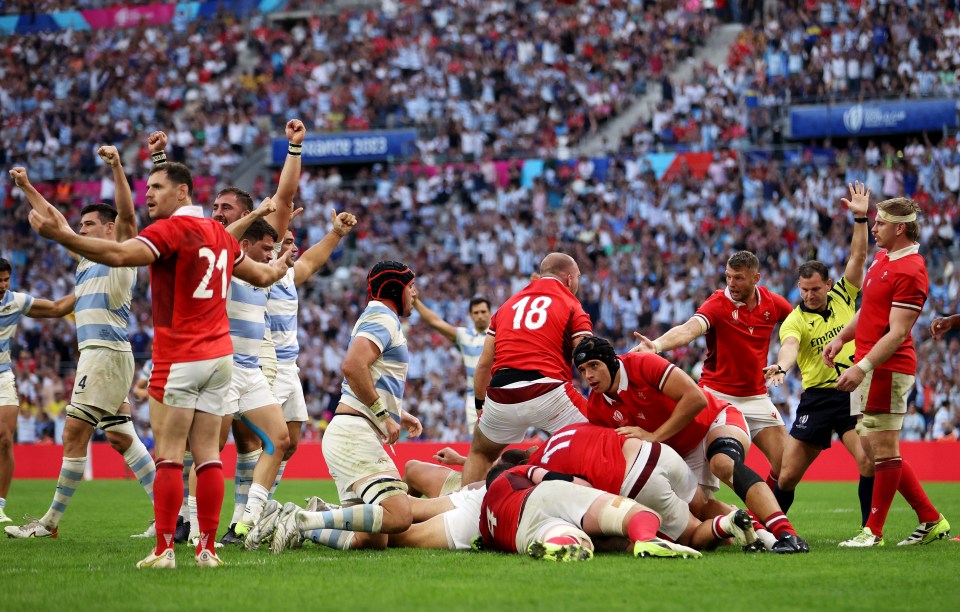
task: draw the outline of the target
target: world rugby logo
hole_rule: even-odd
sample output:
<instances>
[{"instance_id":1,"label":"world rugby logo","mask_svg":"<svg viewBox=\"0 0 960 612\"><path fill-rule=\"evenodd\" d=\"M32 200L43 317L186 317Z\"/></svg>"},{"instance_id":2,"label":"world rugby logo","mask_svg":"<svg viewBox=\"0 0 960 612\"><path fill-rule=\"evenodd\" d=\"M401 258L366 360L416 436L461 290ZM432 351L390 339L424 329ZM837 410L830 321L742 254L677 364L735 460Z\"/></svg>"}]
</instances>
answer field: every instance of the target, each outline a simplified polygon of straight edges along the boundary
<instances>
[{"instance_id":1,"label":"world rugby logo","mask_svg":"<svg viewBox=\"0 0 960 612\"><path fill-rule=\"evenodd\" d=\"M864 110L862 105L858 104L853 106L843 113L843 119L844 125L848 132L853 133L858 133L861 129L863 125L864 115Z\"/></svg>"}]
</instances>

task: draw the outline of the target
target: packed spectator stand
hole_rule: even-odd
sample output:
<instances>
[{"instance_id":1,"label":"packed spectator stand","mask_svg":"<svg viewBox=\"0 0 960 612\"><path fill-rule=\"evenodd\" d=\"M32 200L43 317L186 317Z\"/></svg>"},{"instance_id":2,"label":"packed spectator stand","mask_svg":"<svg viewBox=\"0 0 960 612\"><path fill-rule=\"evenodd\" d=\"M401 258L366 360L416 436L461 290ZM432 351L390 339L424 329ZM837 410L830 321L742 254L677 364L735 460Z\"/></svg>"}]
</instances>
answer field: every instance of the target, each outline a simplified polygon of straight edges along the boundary
<instances>
[{"instance_id":1,"label":"packed spectator stand","mask_svg":"<svg viewBox=\"0 0 960 612\"><path fill-rule=\"evenodd\" d=\"M731 49L727 68L697 68L689 83L672 83L669 70L708 35L714 19L697 3L557 3L552 13L501 2L385 2L383 10L275 20L261 14L238 20L175 23L172 31L149 27L6 36L0 68L0 148L4 168L24 163L36 181L49 181L50 199L75 216L81 203L113 198L110 177L95 156L96 145L117 143L130 177L142 177L149 165L144 136L159 127L171 134L170 153L202 174L223 178L247 155L277 134L288 116L301 116L310 132L411 126L420 134L415 160L354 167L306 166L297 199L306 210L295 228L302 246L313 244L325 233L329 206L357 214L360 224L319 279L303 288L300 313L301 371L311 416L303 441L319 438L339 395L340 366L350 329L365 301L362 277L378 258L402 258L415 269L422 300L453 324L467 324L467 301L483 294L496 306L527 281L543 253L557 249L574 255L583 270L580 297L600 333L626 350L634 330L653 336L686 319L722 281L725 259L735 250L748 249L760 256L762 283L797 303L796 266L813 256L827 263L836 279L844 267L852 225L838 202L854 179L867 183L877 198L908 193L924 206L922 246L931 272L931 296L914 332L922 365L914 401L920 419L904 434L928 439L953 437L960 420L960 337L935 346L926 331L933 316L960 311L956 232L960 231L960 152L955 139L939 135L833 143L829 165L808 152L786 158L777 110L794 96L871 97L861 64L861 87L804 88L805 80L822 83L826 53L856 57L864 35L873 46L877 27L888 32L880 50L866 47L876 64L873 81L900 95L921 96L922 63L934 57L943 74L957 68L956 3L942 2L925 12L893 2L867 26L849 7L855 3L779 3L775 27L758 17ZM15 341L15 370L23 402L24 431L39 417L44 432L61 429L77 350L70 321L27 321ZM421 417L428 440L462 440L463 371L453 346L413 316L407 334L412 359L405 406ZM0 182L0 244L14 266L13 288L46 298L71 291L73 262L64 251L34 237L26 221L27 207L8 181ZM614 149L602 174L593 159L551 162L562 143L574 144L651 87L664 88L664 101ZM923 45L908 79L899 70L901 52L912 63L912 46L895 43L900 15L913 14L917 33L928 27L927 13L940 20L932 48ZM676 149L716 152L706 169L684 168L659 176L642 154ZM151 328L145 269L135 295L131 339L139 360L149 357ZM698 343L669 356L688 371L697 372L703 346ZM788 420L800 392L798 379L773 394ZM546 158L543 172L531 180L523 175L523 158ZM62 187L84 181L101 183L99 191L84 195ZM928 95L952 95L956 83L942 76ZM797 36L805 53L799 73L790 54ZM269 180L253 186L257 198L274 192ZM149 435L145 408L137 413L141 434ZM770 64L783 60L783 74L770 74ZM881 67L881 50L897 52ZM33 4L45 11L64 3Z\"/></svg>"}]
</instances>

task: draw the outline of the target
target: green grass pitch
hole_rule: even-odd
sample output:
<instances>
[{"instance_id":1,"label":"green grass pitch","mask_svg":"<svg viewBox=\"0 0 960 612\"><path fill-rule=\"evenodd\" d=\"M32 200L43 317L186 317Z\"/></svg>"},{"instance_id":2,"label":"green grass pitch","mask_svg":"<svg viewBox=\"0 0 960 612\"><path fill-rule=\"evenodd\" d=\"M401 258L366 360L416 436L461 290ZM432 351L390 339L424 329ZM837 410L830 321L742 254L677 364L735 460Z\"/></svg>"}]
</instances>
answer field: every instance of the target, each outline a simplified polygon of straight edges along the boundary
<instances>
[{"instance_id":1,"label":"green grass pitch","mask_svg":"<svg viewBox=\"0 0 960 612\"><path fill-rule=\"evenodd\" d=\"M705 555L701 560L635 559L625 554L600 555L587 564L558 564L492 553L405 550L340 552L306 544L304 548L279 555L230 549L220 553L228 565L222 570L197 570L191 550L179 546L177 571L139 572L133 564L147 553L153 542L128 536L144 529L152 511L135 480L83 482L61 524L58 540L0 540L0 610L345 610L601 610L789 610L793 609L948 610L960 607L960 543L941 540L927 546L900 548L895 544L917 526L914 513L898 496L886 526L887 547L868 550L839 550L836 543L855 534L859 524L855 483L803 483L790 516L813 550L806 556L747 555L731 547ZM43 514L53 494L54 481L15 481L6 510L12 517ZM937 506L954 522L953 536L960 532L960 485L931 483L926 488ZM282 483L277 499L301 501L311 494L336 499L333 482L289 481ZM225 505L222 526L231 514ZM228 482L227 499L232 501L232 490Z\"/></svg>"}]
</instances>

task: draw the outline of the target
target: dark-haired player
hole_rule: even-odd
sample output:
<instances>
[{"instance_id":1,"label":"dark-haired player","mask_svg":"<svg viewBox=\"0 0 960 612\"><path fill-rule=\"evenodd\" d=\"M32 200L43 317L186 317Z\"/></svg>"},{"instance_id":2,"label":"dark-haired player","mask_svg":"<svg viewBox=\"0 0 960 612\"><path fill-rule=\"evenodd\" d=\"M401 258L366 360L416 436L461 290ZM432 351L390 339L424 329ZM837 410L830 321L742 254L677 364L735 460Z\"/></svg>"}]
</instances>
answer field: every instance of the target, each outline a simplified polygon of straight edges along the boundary
<instances>
[{"instance_id":1,"label":"dark-haired player","mask_svg":"<svg viewBox=\"0 0 960 612\"><path fill-rule=\"evenodd\" d=\"M521 441L530 426L552 433L567 425L585 420L579 410L585 399L572 385L571 353L581 338L592 333L592 325L576 296L581 271L572 257L562 253L550 253L540 264L540 277L505 302L492 319L475 374L475 396L483 405L462 476L464 484L481 481L493 463L507 445Z\"/></svg>"},{"instance_id":2,"label":"dark-haired player","mask_svg":"<svg viewBox=\"0 0 960 612\"><path fill-rule=\"evenodd\" d=\"M435 312L429 308L418 298L414 303L415 308L426 323L453 343L461 354L466 372L466 382L467 390L465 402L465 416L468 433L472 435L476 425L480 403L474 399L474 374L480 357L491 320L490 301L483 297L475 297L470 300L468 312L473 323L473 327L459 326L455 327L445 321Z\"/></svg>"},{"instance_id":3,"label":"dark-haired player","mask_svg":"<svg viewBox=\"0 0 960 612\"><path fill-rule=\"evenodd\" d=\"M152 502L155 467L153 460L134 429L127 394L132 383L135 367L127 332L133 288L136 281L136 267L112 267L80 257L78 262L74 289L76 328L80 353L71 400L66 409L67 418L63 433L63 458L55 494L50 507L43 516L22 526L5 528L7 535L14 538L57 538L60 520L82 479L86 468L88 443L97 427L104 431L111 446L121 454ZM112 168L116 185L117 209L105 204L91 204L82 209L78 235L121 242L137 235L137 228L132 195L115 146L102 146L97 153ZM26 172L17 167L12 173L31 206L42 213L60 214L30 183Z\"/></svg>"},{"instance_id":4,"label":"dark-haired player","mask_svg":"<svg viewBox=\"0 0 960 612\"><path fill-rule=\"evenodd\" d=\"M283 276L289 266L286 259L267 266L245 257L236 241L215 221L203 218L202 208L192 205L193 179L188 167L178 163L162 163L154 166L148 178L146 195L148 215L157 221L134 238L120 243L76 235L63 220L50 212L30 211L29 220L35 230L87 259L113 267L150 265L154 328L153 370L150 383L151 419L157 436L154 493L157 539L156 548L136 566L140 568L174 568L176 564L173 547L177 516L182 499L182 461L188 436L196 462L198 518L201 533L196 552L196 563L203 568L223 566L213 547L223 494L223 477L219 454L219 432L223 406L222 398L231 383L233 352L225 306L229 280L233 274L259 286L268 286Z\"/></svg>"},{"instance_id":5,"label":"dark-haired player","mask_svg":"<svg viewBox=\"0 0 960 612\"><path fill-rule=\"evenodd\" d=\"M769 543L770 550L779 553L809 552L808 546L796 533L792 525L778 505L772 491L745 462L750 440L744 417L736 408L703 390L684 372L658 355L632 352L618 356L609 342L602 338L588 337L581 342L574 354L574 362L591 389L586 410L587 419L593 424L616 428L618 433L648 441L665 443L683 457L708 495L717 491L720 480L731 488L774 536Z\"/></svg>"},{"instance_id":6,"label":"dark-haired player","mask_svg":"<svg viewBox=\"0 0 960 612\"><path fill-rule=\"evenodd\" d=\"M330 529L365 532L376 535L368 538L368 547L381 549L387 547L387 534L403 532L413 523L406 485L382 444L394 444L404 428L412 438L421 434L422 427L418 419L401 408L408 367L408 349L399 318L410 316L416 294L413 271L402 262L380 261L372 267L367 276L368 304L352 330L350 343L342 367L344 377L340 402L324 436L323 456L336 483L341 503L350 506L322 512L307 512L290 503L285 504L277 521L271 548L277 554L287 547L303 532L318 529Z\"/></svg>"}]
</instances>

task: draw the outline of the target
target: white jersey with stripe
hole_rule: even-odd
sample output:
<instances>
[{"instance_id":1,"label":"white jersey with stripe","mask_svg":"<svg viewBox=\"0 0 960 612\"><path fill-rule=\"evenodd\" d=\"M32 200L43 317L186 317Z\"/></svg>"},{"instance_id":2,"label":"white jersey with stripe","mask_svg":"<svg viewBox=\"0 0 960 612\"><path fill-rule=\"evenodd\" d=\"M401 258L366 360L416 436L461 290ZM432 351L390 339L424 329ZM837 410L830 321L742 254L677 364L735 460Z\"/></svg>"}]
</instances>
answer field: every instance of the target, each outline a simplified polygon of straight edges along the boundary
<instances>
[{"instance_id":1,"label":"white jersey with stripe","mask_svg":"<svg viewBox=\"0 0 960 612\"><path fill-rule=\"evenodd\" d=\"M475 327L456 327L455 345L461 354L466 372L466 381L469 395L473 396L474 378L475 370L482 352L486 337L486 332L478 332Z\"/></svg>"},{"instance_id":2,"label":"white jersey with stripe","mask_svg":"<svg viewBox=\"0 0 960 612\"><path fill-rule=\"evenodd\" d=\"M135 267L114 268L80 257L76 272L75 294L76 298L75 312L78 347L81 351L88 348L99 347L125 352L132 352L128 336L128 326L131 309L132 294L137 272Z\"/></svg>"},{"instance_id":3,"label":"white jersey with stripe","mask_svg":"<svg viewBox=\"0 0 960 612\"><path fill-rule=\"evenodd\" d=\"M255 286L234 277L231 281L226 306L230 329L230 336L233 343L235 366L250 369L259 368L261 347L266 333L266 310L268 290Z\"/></svg>"},{"instance_id":4,"label":"white jersey with stripe","mask_svg":"<svg viewBox=\"0 0 960 612\"><path fill-rule=\"evenodd\" d=\"M385 305L374 300L369 302L352 331L351 342L360 337L368 339L380 349L381 354L370 367L370 375L381 400L390 413L397 415L402 407L402 401L408 368L408 346L397 315ZM367 416L374 424L377 420L366 405L361 402L344 378L341 389L342 393L341 402Z\"/></svg>"},{"instance_id":5,"label":"white jersey with stripe","mask_svg":"<svg viewBox=\"0 0 960 612\"><path fill-rule=\"evenodd\" d=\"M28 314L33 304L34 298L26 294L7 290L0 301L0 373L12 370L11 360L11 354L13 339L18 325L22 316Z\"/></svg>"},{"instance_id":6,"label":"white jersey with stripe","mask_svg":"<svg viewBox=\"0 0 960 612\"><path fill-rule=\"evenodd\" d=\"M298 330L298 295L295 283L295 268L290 268L285 276L271 287L267 303L267 312L269 316L271 337L276 346L276 357L278 364L295 364L299 355Z\"/></svg>"}]
</instances>

